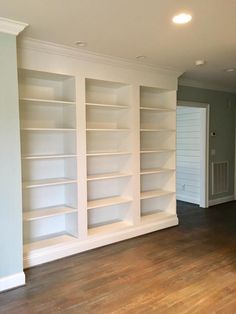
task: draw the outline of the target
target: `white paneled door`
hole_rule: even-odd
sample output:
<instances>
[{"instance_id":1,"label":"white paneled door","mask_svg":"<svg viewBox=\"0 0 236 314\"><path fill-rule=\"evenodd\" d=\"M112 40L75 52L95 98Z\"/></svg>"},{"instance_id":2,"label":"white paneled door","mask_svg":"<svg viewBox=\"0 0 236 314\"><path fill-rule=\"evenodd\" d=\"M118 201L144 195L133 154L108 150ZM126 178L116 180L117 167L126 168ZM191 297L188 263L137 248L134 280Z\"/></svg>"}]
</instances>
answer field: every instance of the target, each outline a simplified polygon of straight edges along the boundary
<instances>
[{"instance_id":1,"label":"white paneled door","mask_svg":"<svg viewBox=\"0 0 236 314\"><path fill-rule=\"evenodd\" d=\"M188 202L197 204L203 207L207 207L207 168L208 170L207 161L207 116L207 108L199 107L195 104L192 107L190 102L177 107L177 169L177 178L176 182L177 186L177 199Z\"/></svg>"}]
</instances>

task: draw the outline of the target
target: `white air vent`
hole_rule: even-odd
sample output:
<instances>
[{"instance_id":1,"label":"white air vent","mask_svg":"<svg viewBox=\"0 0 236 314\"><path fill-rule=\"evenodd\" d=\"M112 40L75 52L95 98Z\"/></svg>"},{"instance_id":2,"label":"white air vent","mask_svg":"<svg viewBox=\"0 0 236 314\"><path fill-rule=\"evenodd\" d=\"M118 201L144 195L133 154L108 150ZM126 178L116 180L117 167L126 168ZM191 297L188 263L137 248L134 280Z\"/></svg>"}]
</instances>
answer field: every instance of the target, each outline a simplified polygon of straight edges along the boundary
<instances>
[{"instance_id":1,"label":"white air vent","mask_svg":"<svg viewBox=\"0 0 236 314\"><path fill-rule=\"evenodd\" d=\"M216 162L212 163L212 194L214 195L229 191L228 190L228 179L229 175L228 166L228 161L223 161L225 162Z\"/></svg>"}]
</instances>

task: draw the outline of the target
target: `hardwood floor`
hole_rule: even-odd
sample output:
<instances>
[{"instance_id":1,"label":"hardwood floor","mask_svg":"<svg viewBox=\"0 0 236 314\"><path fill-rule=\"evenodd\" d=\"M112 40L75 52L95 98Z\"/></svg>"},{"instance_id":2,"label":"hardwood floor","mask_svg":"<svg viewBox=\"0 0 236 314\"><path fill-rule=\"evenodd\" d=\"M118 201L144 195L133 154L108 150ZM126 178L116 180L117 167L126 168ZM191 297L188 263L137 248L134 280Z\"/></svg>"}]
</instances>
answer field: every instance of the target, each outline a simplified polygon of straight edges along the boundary
<instances>
[{"instance_id":1,"label":"hardwood floor","mask_svg":"<svg viewBox=\"0 0 236 314\"><path fill-rule=\"evenodd\" d=\"M0 313L16 314L27 313L90 313L102 314L111 313L182 313L215 313L232 314L236 313L236 202L232 202L205 209L182 202L178 204L179 226L140 237L105 247L30 269L26 271L27 286L0 294Z\"/></svg>"}]
</instances>

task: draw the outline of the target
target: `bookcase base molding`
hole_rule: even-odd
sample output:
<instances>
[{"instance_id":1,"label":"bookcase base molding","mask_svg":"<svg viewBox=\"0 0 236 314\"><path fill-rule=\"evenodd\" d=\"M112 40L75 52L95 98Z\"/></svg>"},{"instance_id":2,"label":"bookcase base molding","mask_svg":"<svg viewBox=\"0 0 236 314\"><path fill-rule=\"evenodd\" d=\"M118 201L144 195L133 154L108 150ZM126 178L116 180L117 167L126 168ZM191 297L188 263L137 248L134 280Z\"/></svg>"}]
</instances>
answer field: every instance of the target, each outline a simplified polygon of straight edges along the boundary
<instances>
[{"instance_id":1,"label":"bookcase base molding","mask_svg":"<svg viewBox=\"0 0 236 314\"><path fill-rule=\"evenodd\" d=\"M27 247L27 252L24 257L24 268L27 268L38 265L65 257L100 247L125 240L160 230L178 225L178 219L176 215L162 215L166 217L162 217L159 221L150 221L149 223L141 224L138 226L133 227L131 226L124 227L123 229L116 231L111 234L104 234L99 236L93 237L83 241L66 235L58 235L58 241L53 242L45 248L40 248L40 246L36 246L32 245L32 248Z\"/></svg>"}]
</instances>

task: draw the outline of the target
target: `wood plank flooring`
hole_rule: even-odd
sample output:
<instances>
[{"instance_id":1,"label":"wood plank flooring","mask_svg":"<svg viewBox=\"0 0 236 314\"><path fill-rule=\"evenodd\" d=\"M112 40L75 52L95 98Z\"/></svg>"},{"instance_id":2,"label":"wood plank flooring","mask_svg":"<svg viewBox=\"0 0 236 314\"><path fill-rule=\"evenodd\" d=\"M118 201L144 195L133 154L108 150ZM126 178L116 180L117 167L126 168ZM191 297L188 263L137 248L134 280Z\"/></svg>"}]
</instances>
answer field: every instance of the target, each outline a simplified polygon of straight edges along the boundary
<instances>
[{"instance_id":1,"label":"wood plank flooring","mask_svg":"<svg viewBox=\"0 0 236 314\"><path fill-rule=\"evenodd\" d=\"M178 204L179 226L108 246L26 270L27 286L0 294L0 313L14 314L29 313L87 313L91 314L124 313L176 313L213 313L236 314L236 202L232 202L205 209L182 202Z\"/></svg>"}]
</instances>

